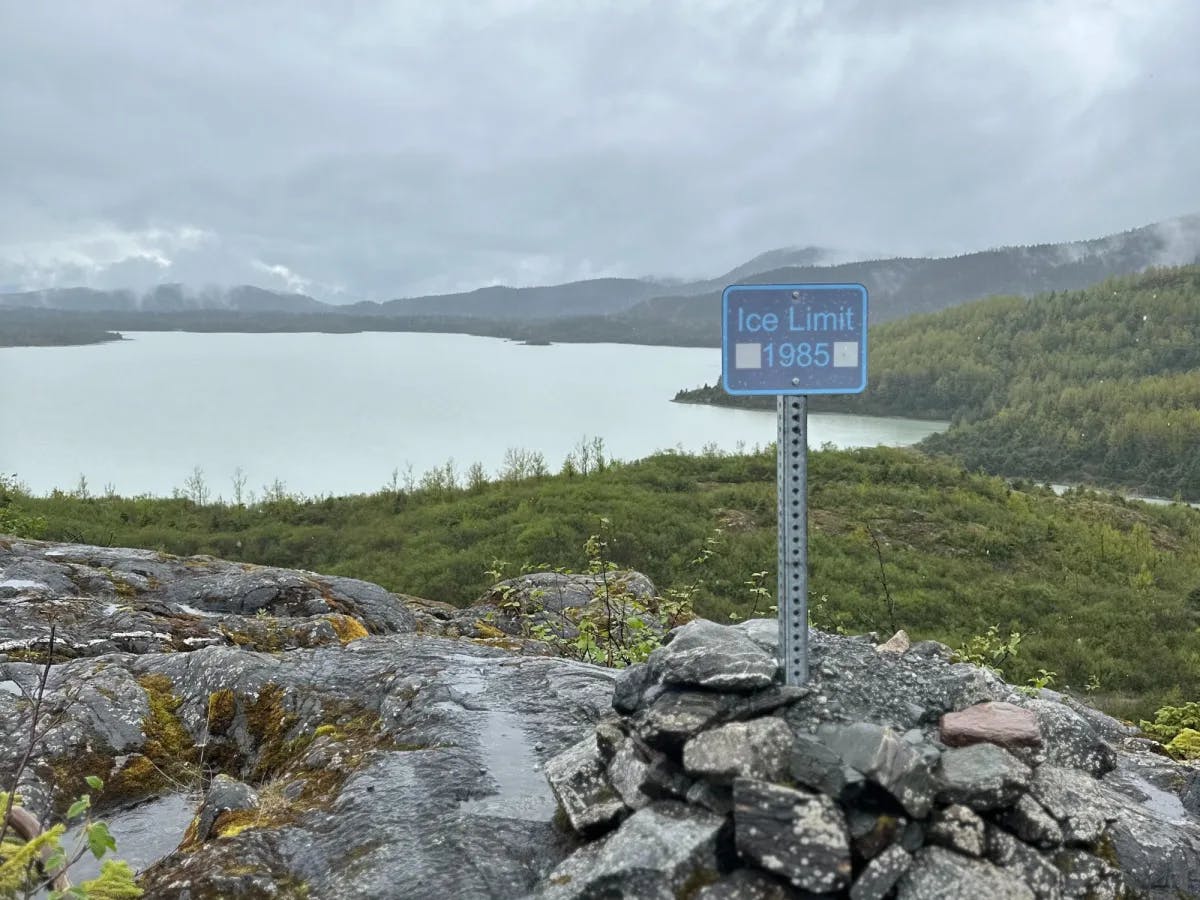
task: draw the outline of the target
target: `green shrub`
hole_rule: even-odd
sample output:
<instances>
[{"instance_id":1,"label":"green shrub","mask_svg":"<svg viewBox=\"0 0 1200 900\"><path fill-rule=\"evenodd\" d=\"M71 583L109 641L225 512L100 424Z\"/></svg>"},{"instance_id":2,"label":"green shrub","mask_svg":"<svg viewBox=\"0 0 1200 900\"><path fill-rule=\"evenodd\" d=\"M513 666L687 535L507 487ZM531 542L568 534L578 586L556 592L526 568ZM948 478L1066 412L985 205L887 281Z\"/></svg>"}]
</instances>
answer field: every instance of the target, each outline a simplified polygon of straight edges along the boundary
<instances>
[{"instance_id":1,"label":"green shrub","mask_svg":"<svg viewBox=\"0 0 1200 900\"><path fill-rule=\"evenodd\" d=\"M1200 759L1200 731L1190 728L1183 728L1166 746L1166 750L1177 759Z\"/></svg>"},{"instance_id":2,"label":"green shrub","mask_svg":"<svg viewBox=\"0 0 1200 900\"><path fill-rule=\"evenodd\" d=\"M1181 706L1165 706L1157 710L1154 722L1140 721L1140 727L1145 734L1166 745L1171 743L1185 731L1190 731L1194 734L1200 730L1200 703L1188 702Z\"/></svg>"}]
</instances>

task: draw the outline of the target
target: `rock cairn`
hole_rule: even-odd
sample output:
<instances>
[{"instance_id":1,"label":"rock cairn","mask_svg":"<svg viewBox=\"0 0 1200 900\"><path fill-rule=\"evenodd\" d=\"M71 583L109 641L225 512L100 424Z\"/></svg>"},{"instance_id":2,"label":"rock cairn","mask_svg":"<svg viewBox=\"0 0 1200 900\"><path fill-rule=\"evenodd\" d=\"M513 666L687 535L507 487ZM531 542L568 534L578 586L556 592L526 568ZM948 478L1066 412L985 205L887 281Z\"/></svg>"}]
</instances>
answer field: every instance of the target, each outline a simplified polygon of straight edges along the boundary
<instances>
[{"instance_id":1,"label":"rock cairn","mask_svg":"<svg viewBox=\"0 0 1200 900\"><path fill-rule=\"evenodd\" d=\"M1154 781L1179 785L1196 774L1152 753L1120 723L1058 695L1032 700L981 668L952 662L944 644L891 641L886 645L812 632L813 680L802 688L780 684L774 623L762 619L730 627L699 620L677 629L646 663L623 670L614 689L613 714L545 767L566 822L585 842L541 881L534 895L545 900L606 897L742 900L830 895L866 900L888 897L1052 898L1190 895L1200 889L1200 840L1196 817L1179 802L1179 821L1149 803Z\"/></svg>"}]
</instances>

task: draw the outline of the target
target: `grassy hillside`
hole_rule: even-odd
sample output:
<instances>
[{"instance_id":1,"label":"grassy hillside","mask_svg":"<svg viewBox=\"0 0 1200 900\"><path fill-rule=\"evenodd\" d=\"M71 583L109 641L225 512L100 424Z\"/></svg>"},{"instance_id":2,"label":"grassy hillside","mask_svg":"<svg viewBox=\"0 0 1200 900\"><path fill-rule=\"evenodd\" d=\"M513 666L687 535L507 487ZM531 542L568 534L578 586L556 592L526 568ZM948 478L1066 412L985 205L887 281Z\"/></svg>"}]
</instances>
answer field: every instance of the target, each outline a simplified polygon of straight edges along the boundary
<instances>
[{"instance_id":1,"label":"grassy hillside","mask_svg":"<svg viewBox=\"0 0 1200 900\"><path fill-rule=\"evenodd\" d=\"M1109 280L1087 290L1046 294L1031 298L1000 297L872 329L869 387L862 396L813 399L813 409L953 419L950 431L927 439L925 449L952 453L970 468L1038 478L1125 485L1145 492L1200 497L1200 268L1193 265ZM679 399L700 402L729 402L719 387L681 393Z\"/></svg>"},{"instance_id":2,"label":"grassy hillside","mask_svg":"<svg viewBox=\"0 0 1200 900\"><path fill-rule=\"evenodd\" d=\"M1096 702L1120 714L1147 715L1160 705L1198 696L1200 681L1200 512L1181 507L1160 508L1084 494L1062 497L1034 487L1023 491L914 451L878 449L812 454L812 617L821 627L888 632L895 626L956 645L992 626L1024 634L1019 657L1004 665L1006 676L1022 682L1044 668L1057 673L1054 685L1081 689L1091 681ZM585 475L564 474L462 488L431 482L424 490L311 500L280 497L248 508L175 499L84 498L61 494L39 499L0 490L0 520L28 530L30 516L42 517L47 538L220 556L365 578L401 591L464 605L484 592L494 560L507 560L513 573L523 564L583 567L585 539L607 520L614 560L647 572L662 589L702 581L697 611L718 621L752 612L756 579L774 590L776 546L773 456L690 456L667 454ZM693 562L716 534L716 552L706 563Z\"/></svg>"}]
</instances>

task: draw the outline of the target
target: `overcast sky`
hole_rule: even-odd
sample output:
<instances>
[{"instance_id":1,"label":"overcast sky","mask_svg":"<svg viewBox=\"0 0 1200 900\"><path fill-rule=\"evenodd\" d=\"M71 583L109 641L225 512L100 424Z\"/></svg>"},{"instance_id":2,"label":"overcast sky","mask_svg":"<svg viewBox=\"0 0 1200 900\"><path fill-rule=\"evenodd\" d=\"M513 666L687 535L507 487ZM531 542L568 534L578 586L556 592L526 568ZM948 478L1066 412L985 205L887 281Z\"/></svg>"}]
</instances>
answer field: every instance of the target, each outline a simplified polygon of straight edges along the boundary
<instances>
[{"instance_id":1,"label":"overcast sky","mask_svg":"<svg viewBox=\"0 0 1200 900\"><path fill-rule=\"evenodd\" d=\"M605 274L713 276L771 247L814 244L848 251L941 255L1000 245L1092 237L1200 210L1200 4L1194 0L1007 0L1003 3L945 0L421 0L390 2L0 0L0 290L74 284L141 287L167 281L290 287L332 300L379 299L497 284L544 284Z\"/></svg>"}]
</instances>

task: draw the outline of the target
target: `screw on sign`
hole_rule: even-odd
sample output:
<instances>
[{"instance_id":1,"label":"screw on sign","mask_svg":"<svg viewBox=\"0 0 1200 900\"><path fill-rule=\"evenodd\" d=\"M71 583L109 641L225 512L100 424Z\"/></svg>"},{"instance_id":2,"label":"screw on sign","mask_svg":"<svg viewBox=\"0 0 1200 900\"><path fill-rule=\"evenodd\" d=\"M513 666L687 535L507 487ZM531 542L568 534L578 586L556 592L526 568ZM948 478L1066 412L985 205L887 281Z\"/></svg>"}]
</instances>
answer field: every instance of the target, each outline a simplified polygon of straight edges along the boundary
<instances>
[{"instance_id":1,"label":"screw on sign","mask_svg":"<svg viewBox=\"0 0 1200 900\"><path fill-rule=\"evenodd\" d=\"M778 499L778 605L781 660L787 684L804 684L808 679L808 649L807 396L811 394L855 394L865 390L867 377L867 290L860 284L796 284L788 285L731 285L724 290L722 305L722 380L726 392L735 396L774 395L778 397L777 485Z\"/></svg>"}]
</instances>

